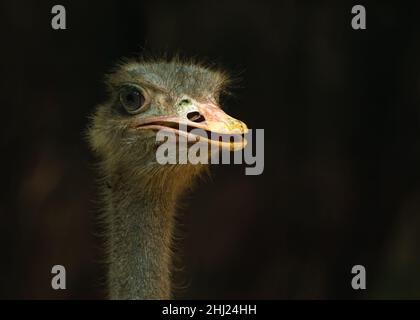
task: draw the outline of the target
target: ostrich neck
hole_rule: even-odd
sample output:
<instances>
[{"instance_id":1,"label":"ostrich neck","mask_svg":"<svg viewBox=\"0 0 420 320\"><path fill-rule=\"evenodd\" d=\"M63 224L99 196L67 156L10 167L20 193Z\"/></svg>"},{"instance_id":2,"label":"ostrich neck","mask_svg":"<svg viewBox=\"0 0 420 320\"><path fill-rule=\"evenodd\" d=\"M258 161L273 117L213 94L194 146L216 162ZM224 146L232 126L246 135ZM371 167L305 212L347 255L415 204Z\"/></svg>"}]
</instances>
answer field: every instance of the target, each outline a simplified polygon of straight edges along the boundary
<instances>
[{"instance_id":1,"label":"ostrich neck","mask_svg":"<svg viewBox=\"0 0 420 320\"><path fill-rule=\"evenodd\" d=\"M127 172L111 175L111 186L107 193L108 202L106 216L108 224L109 258L110 267L108 276L110 295L110 299L170 299L170 288L171 244L173 228L175 202L181 190L172 181L166 174L154 173L144 173L140 175Z\"/></svg>"}]
</instances>

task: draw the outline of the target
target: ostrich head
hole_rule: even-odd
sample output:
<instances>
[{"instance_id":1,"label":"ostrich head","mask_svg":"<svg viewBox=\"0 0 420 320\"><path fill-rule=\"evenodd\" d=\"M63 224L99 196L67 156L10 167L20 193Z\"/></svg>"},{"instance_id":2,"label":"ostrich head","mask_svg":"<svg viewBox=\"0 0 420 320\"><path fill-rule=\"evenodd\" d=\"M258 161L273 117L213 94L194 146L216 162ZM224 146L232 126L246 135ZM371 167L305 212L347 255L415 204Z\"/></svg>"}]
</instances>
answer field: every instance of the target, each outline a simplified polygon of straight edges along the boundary
<instances>
[{"instance_id":1,"label":"ostrich head","mask_svg":"<svg viewBox=\"0 0 420 320\"><path fill-rule=\"evenodd\" d=\"M219 106L219 97L227 82L226 76L221 72L212 70L194 63L184 63L177 60L167 61L142 62L134 61L120 65L108 78L110 97L107 102L98 106L89 129L90 146L100 155L102 176L106 182L102 186L105 208L103 216L107 226L108 259L110 264L108 276L110 297L117 299L135 299L166 298L170 297L170 273L173 220L178 197L184 189L190 186L193 178L203 170L206 166L189 163L161 165L156 158L156 153L162 142L157 141L157 132L164 130L173 134L175 138L169 142L181 147L181 140L193 142L183 144L183 148L192 148L198 140L219 148L210 147L209 157L220 148L237 150L243 148L245 144L243 137L247 130L246 125L223 112ZM213 133L226 136L236 135L234 142L212 138L208 133ZM204 134L196 135L194 128L203 130Z\"/></svg>"},{"instance_id":2,"label":"ostrich head","mask_svg":"<svg viewBox=\"0 0 420 320\"><path fill-rule=\"evenodd\" d=\"M186 63L178 60L166 61L143 62L133 61L120 65L107 79L110 94L110 98L106 103L99 106L93 118L93 122L89 132L90 143L93 149L99 153L104 161L107 171L117 167L130 168L134 172L156 172L170 168L179 174L180 166L160 166L156 160L156 150L159 144L155 141L157 131L164 130L172 133L178 137L183 137L191 143L199 140L221 148L235 150L243 148L246 142L242 137L247 131L246 125L223 112L219 105L219 96L225 89L228 79L224 73L190 62ZM216 134L220 136L241 136L240 141L230 142L223 139L212 139L210 134ZM199 172L203 166L185 166L190 174ZM191 133L191 129L200 129L207 133L204 137Z\"/></svg>"}]
</instances>

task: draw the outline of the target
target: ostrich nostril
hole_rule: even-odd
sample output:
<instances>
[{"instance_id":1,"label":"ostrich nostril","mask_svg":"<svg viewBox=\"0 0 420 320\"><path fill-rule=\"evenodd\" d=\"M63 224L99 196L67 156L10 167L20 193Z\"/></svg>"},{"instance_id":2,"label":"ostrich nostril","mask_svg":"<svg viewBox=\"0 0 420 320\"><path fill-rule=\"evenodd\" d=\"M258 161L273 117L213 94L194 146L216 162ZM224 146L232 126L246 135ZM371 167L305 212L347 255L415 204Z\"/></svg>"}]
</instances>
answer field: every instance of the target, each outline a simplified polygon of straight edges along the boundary
<instances>
[{"instance_id":1,"label":"ostrich nostril","mask_svg":"<svg viewBox=\"0 0 420 320\"><path fill-rule=\"evenodd\" d=\"M194 111L193 112L189 112L187 115L187 117L189 120L197 123L204 122L205 120L204 116L199 113L200 112Z\"/></svg>"}]
</instances>

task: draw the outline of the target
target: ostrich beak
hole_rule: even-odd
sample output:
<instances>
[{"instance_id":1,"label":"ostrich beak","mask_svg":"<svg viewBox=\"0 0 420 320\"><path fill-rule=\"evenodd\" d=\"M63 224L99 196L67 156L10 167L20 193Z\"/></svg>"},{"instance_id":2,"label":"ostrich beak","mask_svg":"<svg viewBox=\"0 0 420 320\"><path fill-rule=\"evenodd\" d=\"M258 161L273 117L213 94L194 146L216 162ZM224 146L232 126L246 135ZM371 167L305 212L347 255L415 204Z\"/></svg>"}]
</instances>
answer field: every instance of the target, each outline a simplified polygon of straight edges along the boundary
<instances>
[{"instance_id":1,"label":"ostrich beak","mask_svg":"<svg viewBox=\"0 0 420 320\"><path fill-rule=\"evenodd\" d=\"M244 136L248 131L246 124L228 115L216 105L208 103L202 104L197 103L191 107L179 111L180 116L155 116L137 120L134 125L134 129L139 130L152 130L156 131L163 130L169 131L174 133L178 136L186 137L188 142L197 142L195 141L206 142L209 144L233 151L241 150L246 147L247 142Z\"/></svg>"}]
</instances>

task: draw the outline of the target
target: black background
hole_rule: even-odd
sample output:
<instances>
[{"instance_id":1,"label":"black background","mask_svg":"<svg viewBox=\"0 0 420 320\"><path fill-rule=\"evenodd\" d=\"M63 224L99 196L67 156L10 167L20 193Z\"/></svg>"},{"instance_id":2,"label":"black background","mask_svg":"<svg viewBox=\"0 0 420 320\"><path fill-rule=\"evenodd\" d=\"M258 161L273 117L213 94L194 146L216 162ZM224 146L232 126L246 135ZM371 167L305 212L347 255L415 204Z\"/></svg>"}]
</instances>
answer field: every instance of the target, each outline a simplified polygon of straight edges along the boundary
<instances>
[{"instance_id":1,"label":"black background","mask_svg":"<svg viewBox=\"0 0 420 320\"><path fill-rule=\"evenodd\" d=\"M213 166L213 179L199 185L193 193L184 199L178 247L175 298L271 298L420 298L419 214L420 206L420 107L420 7L412 2L360 1L231 1L62 1L58 2L2 1L0 5L1 116L0 253L0 298L102 299L105 295L102 285L105 271L100 262L103 254L102 240L97 236L94 160L83 138L88 116L96 104L106 99L103 76L120 57L137 55L143 51L177 53L218 62L240 80L225 108L229 114L242 120L251 128L265 128L265 170L261 176L244 176L244 166ZM67 291L53 291L50 286L51 266L62 263L67 269ZM351 267L358 263L367 268L367 291L354 291L351 287ZM351 28L351 7L357 4L366 5L368 30L356 31ZM56 31L51 28L51 9L54 4L63 4L67 11L67 30Z\"/></svg>"}]
</instances>

